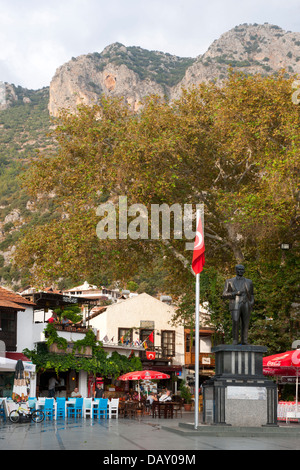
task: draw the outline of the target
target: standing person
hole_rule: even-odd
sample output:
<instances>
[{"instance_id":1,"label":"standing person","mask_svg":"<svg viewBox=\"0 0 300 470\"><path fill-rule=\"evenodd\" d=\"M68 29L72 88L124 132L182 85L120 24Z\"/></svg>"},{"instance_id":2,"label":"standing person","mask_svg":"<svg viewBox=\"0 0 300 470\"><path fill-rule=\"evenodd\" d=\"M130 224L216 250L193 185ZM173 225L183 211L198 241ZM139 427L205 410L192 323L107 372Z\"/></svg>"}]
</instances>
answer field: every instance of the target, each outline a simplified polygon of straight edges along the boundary
<instances>
[{"instance_id":1,"label":"standing person","mask_svg":"<svg viewBox=\"0 0 300 470\"><path fill-rule=\"evenodd\" d=\"M59 384L59 383L53 375L49 380L48 385L48 394L49 398L54 398L55 396L55 386Z\"/></svg>"},{"instance_id":2,"label":"standing person","mask_svg":"<svg viewBox=\"0 0 300 470\"><path fill-rule=\"evenodd\" d=\"M94 398L103 398L103 394L104 392L102 387L100 383L98 383L97 382L96 387L94 394Z\"/></svg>"},{"instance_id":3,"label":"standing person","mask_svg":"<svg viewBox=\"0 0 300 470\"><path fill-rule=\"evenodd\" d=\"M236 277L231 279L226 280L222 297L225 299L229 299L229 308L232 319L232 326L233 344L236 345L239 343L239 329L241 323L241 343L246 345L248 341L248 332L250 317L254 302L253 285L251 280L243 277L245 270L244 265L236 265Z\"/></svg>"}]
</instances>

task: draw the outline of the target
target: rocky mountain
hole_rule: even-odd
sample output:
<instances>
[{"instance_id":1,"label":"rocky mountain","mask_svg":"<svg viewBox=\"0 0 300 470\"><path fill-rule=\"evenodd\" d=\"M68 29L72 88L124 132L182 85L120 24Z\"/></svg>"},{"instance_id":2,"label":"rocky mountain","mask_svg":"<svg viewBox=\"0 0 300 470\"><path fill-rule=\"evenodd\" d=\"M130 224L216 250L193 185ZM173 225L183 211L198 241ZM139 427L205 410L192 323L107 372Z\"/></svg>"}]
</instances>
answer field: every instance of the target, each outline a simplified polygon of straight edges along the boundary
<instances>
[{"instance_id":1,"label":"rocky mountain","mask_svg":"<svg viewBox=\"0 0 300 470\"><path fill-rule=\"evenodd\" d=\"M236 27L222 35L219 39L215 40L206 52L196 58L182 58L162 52L150 51L137 47L126 47L118 42L106 47L102 53L96 53L85 55L75 58L58 68L50 84L49 110L51 115L57 116L60 108L70 108L73 112L80 103L90 105L96 103L101 94L113 96L123 96L134 110L138 110L142 97L154 93L172 100L180 97L181 89L194 85L212 80L220 81L226 77L230 68L248 73L270 74L284 68L288 74L300 73L300 33L287 32L277 26L265 23L264 25L255 24L251 25L245 24Z\"/></svg>"},{"instance_id":2,"label":"rocky mountain","mask_svg":"<svg viewBox=\"0 0 300 470\"><path fill-rule=\"evenodd\" d=\"M300 74L300 33L285 31L278 26L266 24L239 25L224 34L218 39L214 41L205 53L195 58L182 58L167 53L146 50L139 47L126 47L118 42L107 47L100 53L92 53L74 58L57 69L49 88L33 91L5 83L5 100L0 93L0 280L2 284L13 285L18 279L18 273L12 271L10 260L14 245L23 226L38 223L52 216L50 211L38 213L25 192L20 186L18 176L31 157L40 149L51 149L52 144L46 134L51 125L50 116L57 116L61 108L68 108L73 112L80 103L92 105L98 101L101 94L108 96L124 97L133 109L137 111L144 96L154 94L173 100L179 97L182 89L212 80L221 81L228 75L229 67L250 74L258 73L268 75L285 68L287 74Z\"/></svg>"},{"instance_id":3,"label":"rocky mountain","mask_svg":"<svg viewBox=\"0 0 300 470\"><path fill-rule=\"evenodd\" d=\"M255 24L251 25L244 24L236 27L222 35L219 39L215 40L205 53L197 58L193 64L187 69L184 79L172 90L174 95L178 97L181 87L187 88L193 84L197 85L202 82L207 82L211 80L219 81L223 79L227 76L229 67L235 70L238 70L248 74L255 74L270 75L284 68L289 75L300 73L300 33L285 31L278 26L266 23L262 25Z\"/></svg>"},{"instance_id":4,"label":"rocky mountain","mask_svg":"<svg viewBox=\"0 0 300 470\"><path fill-rule=\"evenodd\" d=\"M126 47L119 43L114 43L103 50L102 54L96 53L79 56L58 68L50 84L50 91L49 110L51 115L57 116L60 108L69 108L74 111L79 104L94 104L99 100L99 96L103 94L115 96L123 96L134 110L138 110L139 104L142 98L148 95L155 94L162 96L169 95L171 87L180 81L183 77L186 69L195 61L190 58L182 58L155 51L148 51L138 47Z\"/></svg>"}]
</instances>

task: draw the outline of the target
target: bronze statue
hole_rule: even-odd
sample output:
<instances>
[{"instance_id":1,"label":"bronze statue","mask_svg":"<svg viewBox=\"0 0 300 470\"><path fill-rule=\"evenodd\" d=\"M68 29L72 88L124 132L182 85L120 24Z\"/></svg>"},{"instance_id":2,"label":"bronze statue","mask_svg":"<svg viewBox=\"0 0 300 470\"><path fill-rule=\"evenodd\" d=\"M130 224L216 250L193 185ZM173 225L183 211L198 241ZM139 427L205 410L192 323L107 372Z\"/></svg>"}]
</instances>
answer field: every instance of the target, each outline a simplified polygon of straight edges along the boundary
<instances>
[{"instance_id":1,"label":"bronze statue","mask_svg":"<svg viewBox=\"0 0 300 470\"><path fill-rule=\"evenodd\" d=\"M236 277L231 279L226 280L224 290L222 295L224 299L229 299L229 307L232 319L233 340L233 344L239 344L239 329L241 324L241 344L248 344L248 332L250 317L254 302L253 284L251 280L243 277L245 270L244 265L236 265Z\"/></svg>"}]
</instances>

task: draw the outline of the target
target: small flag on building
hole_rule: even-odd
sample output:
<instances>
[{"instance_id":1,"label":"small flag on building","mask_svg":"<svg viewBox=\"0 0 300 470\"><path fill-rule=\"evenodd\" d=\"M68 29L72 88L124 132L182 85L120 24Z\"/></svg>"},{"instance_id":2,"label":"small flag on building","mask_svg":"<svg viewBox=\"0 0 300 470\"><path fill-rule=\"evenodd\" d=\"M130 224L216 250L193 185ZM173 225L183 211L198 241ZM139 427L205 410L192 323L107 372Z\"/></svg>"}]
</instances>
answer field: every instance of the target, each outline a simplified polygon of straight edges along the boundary
<instances>
[{"instance_id":1,"label":"small flag on building","mask_svg":"<svg viewBox=\"0 0 300 470\"><path fill-rule=\"evenodd\" d=\"M150 340L153 344L154 342L154 332L152 332L149 336L149 342Z\"/></svg>"},{"instance_id":2,"label":"small flag on building","mask_svg":"<svg viewBox=\"0 0 300 470\"><path fill-rule=\"evenodd\" d=\"M156 352L154 351L146 351L146 356L148 360L154 360L156 355Z\"/></svg>"}]
</instances>

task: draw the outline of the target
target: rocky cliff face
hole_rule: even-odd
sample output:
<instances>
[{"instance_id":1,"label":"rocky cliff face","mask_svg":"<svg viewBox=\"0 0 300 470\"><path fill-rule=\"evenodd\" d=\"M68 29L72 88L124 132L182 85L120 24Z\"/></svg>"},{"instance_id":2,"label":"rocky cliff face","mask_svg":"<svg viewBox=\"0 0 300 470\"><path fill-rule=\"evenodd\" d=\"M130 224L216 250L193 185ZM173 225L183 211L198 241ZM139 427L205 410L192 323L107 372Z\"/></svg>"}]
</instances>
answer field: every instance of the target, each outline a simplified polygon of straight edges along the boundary
<instances>
[{"instance_id":1,"label":"rocky cliff face","mask_svg":"<svg viewBox=\"0 0 300 470\"><path fill-rule=\"evenodd\" d=\"M256 24L252 25L244 24L236 27L224 34L210 46L206 53L196 59L192 66L187 69L185 76L179 85L172 90L173 96L178 96L181 87L187 88L193 84L195 85L212 80L220 81L227 76L229 68L251 74L259 73L267 76L284 68L288 74L300 74L300 33L286 32L278 26L267 24L261 25Z\"/></svg>"},{"instance_id":2,"label":"rocky cliff face","mask_svg":"<svg viewBox=\"0 0 300 470\"><path fill-rule=\"evenodd\" d=\"M182 78L186 67L192 63L194 59L184 59L159 52L152 52L136 47L127 48L121 44L116 43L109 46L100 54L96 53L81 56L73 59L59 68L51 81L50 90L49 110L51 115L56 116L61 108L70 108L73 112L79 104L85 104L92 105L98 101L100 95L121 96L125 98L133 110L138 110L141 101L145 96L156 94L162 97L170 93L171 84L177 77Z\"/></svg>"},{"instance_id":3,"label":"rocky cliff face","mask_svg":"<svg viewBox=\"0 0 300 470\"><path fill-rule=\"evenodd\" d=\"M300 33L287 32L277 26L268 24L261 25L255 24L251 25L245 24L236 27L224 34L211 45L205 54L201 55L194 59L188 58L181 58L160 52L149 51L136 47L126 47L118 42L109 46L100 54L96 53L85 55L73 59L59 68L56 72L50 84L50 95L49 108L50 114L57 116L60 108L70 108L73 112L79 104L95 104L101 94L113 96L123 96L134 110L138 110L142 98L148 95L155 94L173 99L179 98L182 89L212 80L220 81L226 77L230 68L252 74L259 73L268 75L284 68L288 74L300 74Z\"/></svg>"},{"instance_id":4,"label":"rocky cliff face","mask_svg":"<svg viewBox=\"0 0 300 470\"><path fill-rule=\"evenodd\" d=\"M14 85L0 82L0 111L5 110L17 103L21 102L25 104L31 102L29 95L30 91L25 89L21 87L15 87Z\"/></svg>"}]
</instances>

